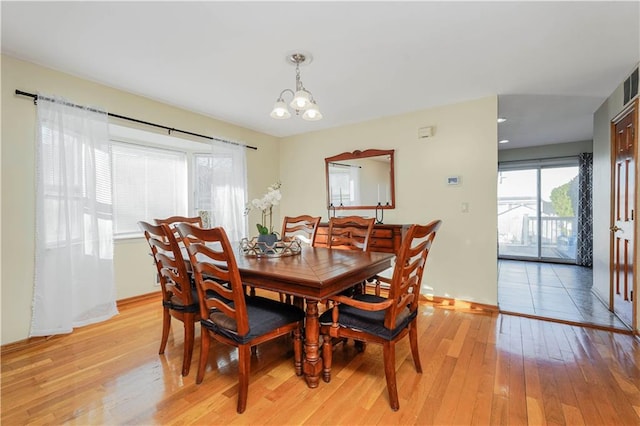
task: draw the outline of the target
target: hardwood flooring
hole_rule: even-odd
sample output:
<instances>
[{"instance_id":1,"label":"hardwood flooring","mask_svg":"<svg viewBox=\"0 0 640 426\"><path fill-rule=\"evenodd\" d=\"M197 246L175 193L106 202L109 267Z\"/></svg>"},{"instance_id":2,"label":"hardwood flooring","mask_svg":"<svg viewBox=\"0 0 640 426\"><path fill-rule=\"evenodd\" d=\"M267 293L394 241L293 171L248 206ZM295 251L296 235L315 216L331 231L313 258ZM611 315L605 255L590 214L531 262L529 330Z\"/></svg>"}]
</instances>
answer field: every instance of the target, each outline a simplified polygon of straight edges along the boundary
<instances>
[{"instance_id":1,"label":"hardwood flooring","mask_svg":"<svg viewBox=\"0 0 640 426\"><path fill-rule=\"evenodd\" d=\"M287 337L259 346L252 360L247 411L239 416L236 412L237 386L237 358L235 350L220 344L213 346L203 384L194 384L200 347L198 336L190 376L181 377L182 325L175 322L165 355L157 355L161 329L161 313L159 298L121 306L119 315L110 321L76 330L73 334L56 337L24 347L4 347L1 362L1 424L6 425L43 424L111 425L190 424L299 424L544 425L639 425L640 421L640 342L631 335L482 311L473 311L424 303L419 314L419 343L424 374L415 373L407 338L397 346L396 364L400 411L391 411L385 386L381 348L370 343L363 354L356 353L353 343L335 346L331 384L322 382L312 390L294 373L291 340Z\"/></svg>"}]
</instances>

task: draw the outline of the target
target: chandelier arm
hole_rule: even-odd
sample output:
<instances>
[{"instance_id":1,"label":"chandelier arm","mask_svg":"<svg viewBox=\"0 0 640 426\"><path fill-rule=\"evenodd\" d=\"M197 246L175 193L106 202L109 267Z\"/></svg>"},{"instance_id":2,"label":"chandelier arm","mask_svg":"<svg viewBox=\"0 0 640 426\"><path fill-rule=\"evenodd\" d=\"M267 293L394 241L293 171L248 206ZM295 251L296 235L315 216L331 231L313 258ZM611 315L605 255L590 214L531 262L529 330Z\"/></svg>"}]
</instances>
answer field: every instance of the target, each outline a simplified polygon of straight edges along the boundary
<instances>
[{"instance_id":1,"label":"chandelier arm","mask_svg":"<svg viewBox=\"0 0 640 426\"><path fill-rule=\"evenodd\" d=\"M291 97L295 96L295 94L293 90L289 89L285 89L283 90L282 90L279 96L278 101L283 100L283 95L288 92L293 96Z\"/></svg>"}]
</instances>

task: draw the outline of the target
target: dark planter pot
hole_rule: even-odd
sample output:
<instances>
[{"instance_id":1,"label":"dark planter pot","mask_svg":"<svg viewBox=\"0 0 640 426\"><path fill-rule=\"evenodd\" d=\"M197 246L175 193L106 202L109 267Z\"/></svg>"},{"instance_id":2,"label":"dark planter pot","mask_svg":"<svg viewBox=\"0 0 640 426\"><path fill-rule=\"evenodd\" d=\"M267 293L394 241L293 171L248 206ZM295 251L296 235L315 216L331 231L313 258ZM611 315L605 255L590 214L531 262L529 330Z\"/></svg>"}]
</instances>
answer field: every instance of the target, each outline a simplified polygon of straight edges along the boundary
<instances>
[{"instance_id":1,"label":"dark planter pot","mask_svg":"<svg viewBox=\"0 0 640 426\"><path fill-rule=\"evenodd\" d=\"M264 253L275 253L275 245L279 237L273 233L271 234L262 234L258 235L258 242L264 244L259 244L260 250Z\"/></svg>"}]
</instances>

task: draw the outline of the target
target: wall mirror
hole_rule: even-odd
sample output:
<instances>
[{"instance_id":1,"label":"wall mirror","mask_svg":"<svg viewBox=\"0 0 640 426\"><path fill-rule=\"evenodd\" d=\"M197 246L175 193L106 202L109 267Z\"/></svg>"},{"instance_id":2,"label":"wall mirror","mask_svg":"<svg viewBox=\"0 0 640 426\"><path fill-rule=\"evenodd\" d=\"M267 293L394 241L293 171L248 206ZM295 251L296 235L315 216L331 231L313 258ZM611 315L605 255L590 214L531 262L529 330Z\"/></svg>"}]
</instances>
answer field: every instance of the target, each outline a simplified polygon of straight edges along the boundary
<instances>
[{"instance_id":1,"label":"wall mirror","mask_svg":"<svg viewBox=\"0 0 640 426\"><path fill-rule=\"evenodd\" d=\"M395 209L394 164L394 150L371 150L348 152L325 158L327 193L327 208L344 209L374 209L378 206L387 209Z\"/></svg>"}]
</instances>

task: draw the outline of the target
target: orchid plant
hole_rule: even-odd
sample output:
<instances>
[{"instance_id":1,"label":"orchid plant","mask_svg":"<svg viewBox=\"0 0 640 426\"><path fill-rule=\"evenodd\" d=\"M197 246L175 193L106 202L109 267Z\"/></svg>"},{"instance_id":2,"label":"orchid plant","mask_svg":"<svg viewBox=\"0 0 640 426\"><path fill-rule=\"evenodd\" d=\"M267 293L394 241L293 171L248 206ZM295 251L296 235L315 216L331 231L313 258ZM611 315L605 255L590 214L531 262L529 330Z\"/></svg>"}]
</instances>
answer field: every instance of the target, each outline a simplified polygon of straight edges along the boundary
<instances>
[{"instance_id":1,"label":"orchid plant","mask_svg":"<svg viewBox=\"0 0 640 426\"><path fill-rule=\"evenodd\" d=\"M282 183L276 182L267 188L267 193L261 198L257 198L248 203L245 209L245 215L249 213L252 210L257 209L261 211L261 223L256 224L258 231L260 235L267 235L273 233L273 229L272 214L273 206L278 205L281 198L280 188ZM267 219L268 221L268 228L267 225Z\"/></svg>"}]
</instances>

